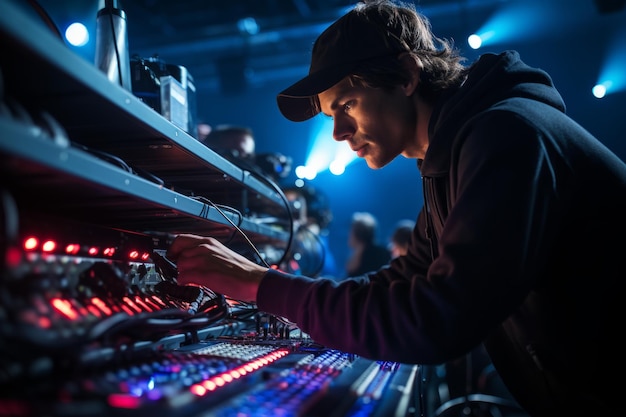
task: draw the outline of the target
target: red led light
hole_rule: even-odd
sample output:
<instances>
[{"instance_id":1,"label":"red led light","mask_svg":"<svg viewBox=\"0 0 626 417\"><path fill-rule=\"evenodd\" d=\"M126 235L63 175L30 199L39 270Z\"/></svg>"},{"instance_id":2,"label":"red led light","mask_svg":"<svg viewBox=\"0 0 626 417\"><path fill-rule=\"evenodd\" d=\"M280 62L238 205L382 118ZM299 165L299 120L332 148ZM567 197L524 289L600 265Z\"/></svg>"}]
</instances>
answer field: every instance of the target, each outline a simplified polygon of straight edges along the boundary
<instances>
[{"instance_id":1,"label":"red led light","mask_svg":"<svg viewBox=\"0 0 626 417\"><path fill-rule=\"evenodd\" d=\"M9 247L6 253L5 260L7 266L12 267L17 267L20 263L22 259L22 254L18 247Z\"/></svg>"},{"instance_id":2,"label":"red led light","mask_svg":"<svg viewBox=\"0 0 626 417\"><path fill-rule=\"evenodd\" d=\"M37 238L33 237L29 237L24 240L24 249L27 250L32 250L36 249L39 243Z\"/></svg>"},{"instance_id":3,"label":"red led light","mask_svg":"<svg viewBox=\"0 0 626 417\"><path fill-rule=\"evenodd\" d=\"M196 384L191 387L190 390L192 393L198 396L202 396L206 394L207 390L203 387L200 385Z\"/></svg>"},{"instance_id":4,"label":"red led light","mask_svg":"<svg viewBox=\"0 0 626 417\"><path fill-rule=\"evenodd\" d=\"M65 253L66 253L70 255L76 255L80 249L80 245L78 245L75 243L71 243L65 247Z\"/></svg>"},{"instance_id":5,"label":"red led light","mask_svg":"<svg viewBox=\"0 0 626 417\"><path fill-rule=\"evenodd\" d=\"M88 311L93 315L100 318L101 316L102 318L102 313L98 309L97 307L91 304L87 306Z\"/></svg>"},{"instance_id":6,"label":"red led light","mask_svg":"<svg viewBox=\"0 0 626 417\"><path fill-rule=\"evenodd\" d=\"M141 399L127 394L110 394L108 398L108 402L110 406L117 408L132 409L138 408L141 404Z\"/></svg>"},{"instance_id":7,"label":"red led light","mask_svg":"<svg viewBox=\"0 0 626 417\"><path fill-rule=\"evenodd\" d=\"M103 254L106 256L112 257L115 254L116 250L114 247L108 247L103 250Z\"/></svg>"},{"instance_id":8,"label":"red led light","mask_svg":"<svg viewBox=\"0 0 626 417\"><path fill-rule=\"evenodd\" d=\"M120 307L124 312L131 316L133 316L135 313L135 311L133 310L128 306L124 304L123 303Z\"/></svg>"},{"instance_id":9,"label":"red led light","mask_svg":"<svg viewBox=\"0 0 626 417\"><path fill-rule=\"evenodd\" d=\"M94 305L101 311L108 316L112 315L112 311L109 307L104 301L99 298L95 297L94 296L91 300L92 304Z\"/></svg>"},{"instance_id":10,"label":"red led light","mask_svg":"<svg viewBox=\"0 0 626 417\"><path fill-rule=\"evenodd\" d=\"M145 302L137 296L135 298L135 303L143 308L142 309L142 310L150 312L153 312L154 310L155 309L151 307Z\"/></svg>"},{"instance_id":11,"label":"red led light","mask_svg":"<svg viewBox=\"0 0 626 417\"><path fill-rule=\"evenodd\" d=\"M39 317L38 322L38 326L43 329L47 329L51 327L52 323L49 317L48 317L42 316L44 317Z\"/></svg>"},{"instance_id":12,"label":"red led light","mask_svg":"<svg viewBox=\"0 0 626 417\"><path fill-rule=\"evenodd\" d=\"M90 247L88 250L88 254L92 256L98 255L99 251L99 248L95 247Z\"/></svg>"},{"instance_id":13,"label":"red led light","mask_svg":"<svg viewBox=\"0 0 626 417\"><path fill-rule=\"evenodd\" d=\"M68 244L65 249L65 252L68 254L74 255L78 253L80 249L80 245L76 244Z\"/></svg>"},{"instance_id":14,"label":"red led light","mask_svg":"<svg viewBox=\"0 0 626 417\"><path fill-rule=\"evenodd\" d=\"M42 246L42 250L45 252L52 252L56 249L57 245L55 241L51 240L47 240L49 241L45 241Z\"/></svg>"},{"instance_id":15,"label":"red led light","mask_svg":"<svg viewBox=\"0 0 626 417\"><path fill-rule=\"evenodd\" d=\"M213 391L228 384L244 375L255 370L259 369L280 358L287 355L290 351L281 349L270 353L249 363L232 370L224 372L200 383L190 387L190 391L197 396L203 396L209 391Z\"/></svg>"},{"instance_id":16,"label":"red led light","mask_svg":"<svg viewBox=\"0 0 626 417\"><path fill-rule=\"evenodd\" d=\"M145 252L141 255L141 259L144 261L145 261L149 260L151 256L150 253Z\"/></svg>"},{"instance_id":17,"label":"red led light","mask_svg":"<svg viewBox=\"0 0 626 417\"><path fill-rule=\"evenodd\" d=\"M217 388L217 384L214 382L210 380L206 381L201 385L207 390L212 391L213 391Z\"/></svg>"},{"instance_id":18,"label":"red led light","mask_svg":"<svg viewBox=\"0 0 626 417\"><path fill-rule=\"evenodd\" d=\"M139 257L139 252L135 250L129 252L128 257L131 259L138 259Z\"/></svg>"},{"instance_id":19,"label":"red led light","mask_svg":"<svg viewBox=\"0 0 626 417\"><path fill-rule=\"evenodd\" d=\"M68 300L57 298L51 300L52 306L60 313L67 317L68 319L73 320L77 319L79 315L77 311L76 311Z\"/></svg>"},{"instance_id":20,"label":"red led light","mask_svg":"<svg viewBox=\"0 0 626 417\"><path fill-rule=\"evenodd\" d=\"M123 297L123 300L126 305L133 309L137 312L140 313L142 312L141 308L136 305L131 299L127 297Z\"/></svg>"}]
</instances>

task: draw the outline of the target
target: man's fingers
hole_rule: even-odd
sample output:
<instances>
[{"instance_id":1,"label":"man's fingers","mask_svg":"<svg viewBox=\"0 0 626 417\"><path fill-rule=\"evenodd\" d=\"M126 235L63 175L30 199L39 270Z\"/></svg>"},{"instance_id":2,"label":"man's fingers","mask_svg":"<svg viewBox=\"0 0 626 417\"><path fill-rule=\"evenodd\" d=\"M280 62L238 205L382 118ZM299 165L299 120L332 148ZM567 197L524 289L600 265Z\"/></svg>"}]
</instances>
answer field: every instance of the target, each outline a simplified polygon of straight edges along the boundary
<instances>
[{"instance_id":1,"label":"man's fingers","mask_svg":"<svg viewBox=\"0 0 626 417\"><path fill-rule=\"evenodd\" d=\"M176 261L179 257L182 252L194 247L196 247L210 239L205 237L200 236L191 234L179 234L175 239L166 252L166 256L171 260Z\"/></svg>"}]
</instances>

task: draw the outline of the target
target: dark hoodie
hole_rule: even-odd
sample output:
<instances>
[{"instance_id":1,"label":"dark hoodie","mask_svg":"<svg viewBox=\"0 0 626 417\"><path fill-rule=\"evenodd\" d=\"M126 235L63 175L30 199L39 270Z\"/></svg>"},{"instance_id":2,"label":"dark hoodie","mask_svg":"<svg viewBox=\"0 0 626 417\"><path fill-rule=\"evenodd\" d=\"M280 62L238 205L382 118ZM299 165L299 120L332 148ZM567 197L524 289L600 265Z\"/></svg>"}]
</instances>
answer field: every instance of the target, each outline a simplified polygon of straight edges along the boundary
<instances>
[{"instance_id":1,"label":"dark hoodie","mask_svg":"<svg viewBox=\"0 0 626 417\"><path fill-rule=\"evenodd\" d=\"M424 159L418 162L423 181L424 206L418 216L409 253L375 273L338 283L292 276L271 269L262 280L256 301L260 309L293 320L318 343L373 359L422 364L438 364L459 357L483 342L505 384L523 407L533 416L576 415L626 415L620 396L624 391L621 334L625 320L620 281L626 279L626 165L602 144L565 114L565 105L547 73L524 64L515 51L505 52L499 55L485 54L470 68L464 85L445 93L436 104L429 125L430 146Z\"/></svg>"}]
</instances>

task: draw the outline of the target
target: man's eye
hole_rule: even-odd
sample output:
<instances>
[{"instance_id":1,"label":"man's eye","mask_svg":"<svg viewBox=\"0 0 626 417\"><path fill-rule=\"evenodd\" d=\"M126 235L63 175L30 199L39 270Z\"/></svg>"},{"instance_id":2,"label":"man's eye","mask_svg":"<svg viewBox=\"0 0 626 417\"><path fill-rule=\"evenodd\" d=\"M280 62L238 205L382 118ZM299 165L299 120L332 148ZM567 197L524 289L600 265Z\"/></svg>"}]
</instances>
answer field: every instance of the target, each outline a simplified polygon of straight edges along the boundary
<instances>
[{"instance_id":1,"label":"man's eye","mask_svg":"<svg viewBox=\"0 0 626 417\"><path fill-rule=\"evenodd\" d=\"M353 101L350 101L348 102L343 105L344 111L347 111L351 109L353 104Z\"/></svg>"}]
</instances>

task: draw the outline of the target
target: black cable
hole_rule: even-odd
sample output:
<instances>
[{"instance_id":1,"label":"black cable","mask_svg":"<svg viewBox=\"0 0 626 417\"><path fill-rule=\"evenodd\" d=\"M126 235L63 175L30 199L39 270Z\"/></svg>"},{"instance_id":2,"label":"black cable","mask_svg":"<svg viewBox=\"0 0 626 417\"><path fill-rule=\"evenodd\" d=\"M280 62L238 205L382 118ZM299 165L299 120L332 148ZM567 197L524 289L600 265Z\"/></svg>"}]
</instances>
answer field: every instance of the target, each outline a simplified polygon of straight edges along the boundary
<instances>
[{"instance_id":1,"label":"black cable","mask_svg":"<svg viewBox=\"0 0 626 417\"><path fill-rule=\"evenodd\" d=\"M280 196L286 210L289 221L289 237L285 251L277 264L279 265L284 263L290 251L295 233L294 226L294 216L289 201L280 187L272 180L265 175L259 173L260 168L249 162L241 159L234 161L230 160L244 171L244 177L246 172L267 185L274 189L274 191ZM245 183L244 178L242 178L242 183Z\"/></svg>"},{"instance_id":2,"label":"black cable","mask_svg":"<svg viewBox=\"0 0 626 417\"><path fill-rule=\"evenodd\" d=\"M114 9L113 4L113 0L105 0L105 7L109 12L108 14L109 18L109 22L113 39L115 55L116 55L118 76L119 76L119 83L122 87L124 85L123 81L124 81L122 73L122 66L117 40L117 36L113 19L113 13ZM120 18L123 18L123 15L120 14ZM121 10L120 13L124 13Z\"/></svg>"},{"instance_id":3,"label":"black cable","mask_svg":"<svg viewBox=\"0 0 626 417\"><path fill-rule=\"evenodd\" d=\"M47 26L59 37L59 39L63 40L63 36L51 17L39 3L35 0L28 0L28 2L35 11L42 19Z\"/></svg>"},{"instance_id":4,"label":"black cable","mask_svg":"<svg viewBox=\"0 0 626 417\"><path fill-rule=\"evenodd\" d=\"M285 250L277 265L283 264L289 254L293 241L295 232L294 229L294 217L288 200L283 191L275 182L258 172L258 167L251 163L242 159L233 160L229 160L242 169L243 175L241 182L245 184L245 179L246 173L254 177L272 188L280 197L283 202L289 222L289 236ZM244 238L253 250L262 261L266 267L270 267L260 254L258 250L243 231L237 226L222 212L218 206L209 199L199 196L194 198L196 198L204 201L216 208L229 223L231 223ZM235 210L233 207L229 209Z\"/></svg>"},{"instance_id":5,"label":"black cable","mask_svg":"<svg viewBox=\"0 0 626 417\"><path fill-rule=\"evenodd\" d=\"M209 199L203 196L199 196L194 198L207 203L217 210L236 230L244 239L255 253L260 260L267 268L272 268L265 260L256 247L242 229L230 219L218 205L214 203Z\"/></svg>"}]
</instances>

